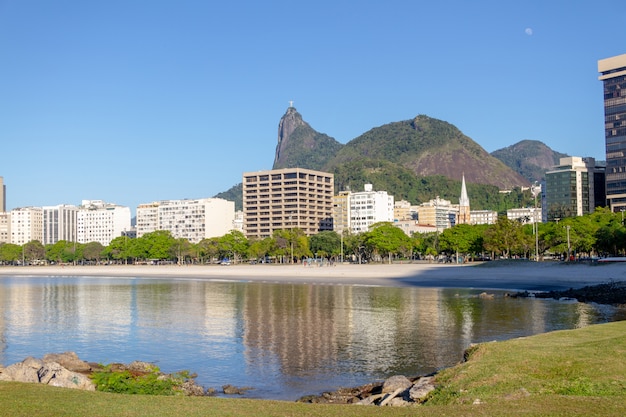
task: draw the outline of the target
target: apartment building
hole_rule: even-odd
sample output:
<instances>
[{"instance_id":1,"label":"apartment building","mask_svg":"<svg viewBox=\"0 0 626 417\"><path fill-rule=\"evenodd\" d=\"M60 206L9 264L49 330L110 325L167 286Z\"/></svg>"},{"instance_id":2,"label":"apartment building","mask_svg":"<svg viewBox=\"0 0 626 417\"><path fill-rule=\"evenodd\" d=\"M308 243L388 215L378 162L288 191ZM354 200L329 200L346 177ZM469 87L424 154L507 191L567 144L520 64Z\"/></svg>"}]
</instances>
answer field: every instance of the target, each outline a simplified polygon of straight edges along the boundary
<instances>
[{"instance_id":1,"label":"apartment building","mask_svg":"<svg viewBox=\"0 0 626 417\"><path fill-rule=\"evenodd\" d=\"M131 213L129 207L108 203L101 200L83 200L81 204L78 208L77 217L77 241L81 243L98 242L107 247L113 239L122 235L127 231L131 230Z\"/></svg>"},{"instance_id":2,"label":"apartment building","mask_svg":"<svg viewBox=\"0 0 626 417\"><path fill-rule=\"evenodd\" d=\"M11 210L9 215L10 229L10 243L20 245L33 241L43 242L43 209L40 207L25 207Z\"/></svg>"},{"instance_id":3,"label":"apartment building","mask_svg":"<svg viewBox=\"0 0 626 417\"><path fill-rule=\"evenodd\" d=\"M243 197L244 233L249 238L262 238L272 236L274 231L292 228L299 228L308 236L327 230L333 230L333 210L334 178L333 174L300 168L286 168L282 169L243 173Z\"/></svg>"},{"instance_id":4,"label":"apartment building","mask_svg":"<svg viewBox=\"0 0 626 417\"><path fill-rule=\"evenodd\" d=\"M356 234L368 231L371 225L378 222L394 222L394 196L390 196L386 191L373 191L373 184L365 184L364 191L349 194L350 222L351 232Z\"/></svg>"},{"instance_id":5,"label":"apartment building","mask_svg":"<svg viewBox=\"0 0 626 417\"><path fill-rule=\"evenodd\" d=\"M342 234L350 230L350 208L349 201L350 191L340 191L337 195L333 196L333 228L337 233Z\"/></svg>"},{"instance_id":6,"label":"apartment building","mask_svg":"<svg viewBox=\"0 0 626 417\"><path fill-rule=\"evenodd\" d=\"M60 241L77 242L77 221L78 207L73 205L58 205L56 206L46 206L42 207L43 213L43 245L54 244Z\"/></svg>"},{"instance_id":7,"label":"apartment building","mask_svg":"<svg viewBox=\"0 0 626 417\"><path fill-rule=\"evenodd\" d=\"M427 202L421 204L418 208L418 221L420 225L430 225L435 226L437 232L440 232L455 225L459 209L459 205L454 205L448 200L441 199L438 195L436 198Z\"/></svg>"},{"instance_id":8,"label":"apartment building","mask_svg":"<svg viewBox=\"0 0 626 417\"><path fill-rule=\"evenodd\" d=\"M186 239L193 243L197 243L204 239L223 236L236 228L234 202L218 198L205 198L201 199L167 200L138 205L137 210L137 237L159 230L169 231L173 237Z\"/></svg>"}]
</instances>

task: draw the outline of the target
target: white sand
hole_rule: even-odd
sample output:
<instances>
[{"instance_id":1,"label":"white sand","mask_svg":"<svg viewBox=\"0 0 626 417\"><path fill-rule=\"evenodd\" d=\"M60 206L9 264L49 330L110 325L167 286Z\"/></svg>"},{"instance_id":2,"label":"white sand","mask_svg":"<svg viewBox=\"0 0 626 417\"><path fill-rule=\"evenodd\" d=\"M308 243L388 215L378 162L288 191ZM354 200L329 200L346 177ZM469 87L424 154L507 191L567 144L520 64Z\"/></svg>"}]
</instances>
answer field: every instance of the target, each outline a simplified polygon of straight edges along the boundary
<instances>
[{"instance_id":1,"label":"white sand","mask_svg":"<svg viewBox=\"0 0 626 417\"><path fill-rule=\"evenodd\" d=\"M626 281L626 263L619 263L595 265L521 261L517 262L492 262L481 264L458 265L418 263L414 264L342 265L319 267L308 267L300 265L258 265L156 266L134 265L106 266L58 266L0 267L0 278L10 276L84 276L145 278L152 277L176 279L193 279L322 284L397 286L443 287L524 290L556 290L582 287L612 281Z\"/></svg>"}]
</instances>

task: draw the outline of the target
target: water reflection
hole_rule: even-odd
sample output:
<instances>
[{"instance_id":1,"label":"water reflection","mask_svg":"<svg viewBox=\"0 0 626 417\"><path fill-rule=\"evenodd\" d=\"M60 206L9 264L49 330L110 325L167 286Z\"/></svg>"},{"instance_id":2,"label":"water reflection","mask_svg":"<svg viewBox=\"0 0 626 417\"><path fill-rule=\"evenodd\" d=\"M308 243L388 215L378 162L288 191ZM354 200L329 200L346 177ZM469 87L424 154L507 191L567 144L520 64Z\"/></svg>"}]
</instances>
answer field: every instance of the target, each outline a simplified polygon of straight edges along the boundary
<instances>
[{"instance_id":1,"label":"water reflection","mask_svg":"<svg viewBox=\"0 0 626 417\"><path fill-rule=\"evenodd\" d=\"M608 307L530 299L509 299L496 292L493 299L478 298L476 290L277 284L81 277L77 278L0 278L0 363L7 365L31 356L40 357L49 352L76 351L81 358L96 362L127 362L138 360L156 362L166 373L186 369L199 373L198 382L208 387L219 387L225 384L255 387L249 396L293 400L302 395L320 392L334 387L356 385L398 374L414 375L428 373L457 363L470 343L505 339L560 329L580 327L595 323L624 319L624 311Z\"/></svg>"}]
</instances>

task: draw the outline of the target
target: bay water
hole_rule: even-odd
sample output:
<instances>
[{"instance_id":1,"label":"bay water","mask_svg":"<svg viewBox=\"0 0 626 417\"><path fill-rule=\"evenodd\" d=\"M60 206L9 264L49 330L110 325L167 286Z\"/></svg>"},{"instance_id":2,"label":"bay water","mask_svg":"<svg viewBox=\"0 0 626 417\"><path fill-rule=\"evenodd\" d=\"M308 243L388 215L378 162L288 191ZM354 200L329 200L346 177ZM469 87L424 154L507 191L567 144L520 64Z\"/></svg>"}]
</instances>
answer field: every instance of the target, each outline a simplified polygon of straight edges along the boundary
<instances>
[{"instance_id":1,"label":"bay water","mask_svg":"<svg viewBox=\"0 0 626 417\"><path fill-rule=\"evenodd\" d=\"M142 361L153 362L164 372L189 371L198 375L196 381L205 387L219 389L226 384L253 388L244 396L252 398L294 400L305 395L382 380L393 375L417 376L431 373L461 361L464 350L474 343L498 341L556 330L577 328L593 324L626 319L626 311L614 307L566 301L508 298L503 291L489 291L489 297L479 297L483 290L471 289L293 284L177 279L86 277L0 277L0 363L6 366L31 356L40 358L47 353L74 351L85 361L103 363Z\"/></svg>"}]
</instances>

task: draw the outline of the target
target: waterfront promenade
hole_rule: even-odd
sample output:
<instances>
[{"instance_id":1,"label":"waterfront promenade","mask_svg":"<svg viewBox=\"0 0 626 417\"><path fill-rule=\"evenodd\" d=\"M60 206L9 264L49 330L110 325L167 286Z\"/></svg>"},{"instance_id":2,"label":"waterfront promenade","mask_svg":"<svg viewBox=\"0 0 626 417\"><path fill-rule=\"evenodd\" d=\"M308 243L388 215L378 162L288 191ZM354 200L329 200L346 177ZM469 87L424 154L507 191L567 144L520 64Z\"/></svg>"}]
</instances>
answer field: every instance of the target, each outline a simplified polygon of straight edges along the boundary
<instances>
[{"instance_id":1,"label":"waterfront promenade","mask_svg":"<svg viewBox=\"0 0 626 417\"><path fill-rule=\"evenodd\" d=\"M261 264L257 265L212 265L198 266L158 265L57 266L0 267L0 276L81 276L221 280L253 282L299 283L333 285L366 285L399 287L408 286L542 291L576 288L614 281L626 281L626 263L592 264L568 264L556 262L496 261L460 265L419 263L362 265L342 264L331 266L316 266Z\"/></svg>"}]
</instances>

